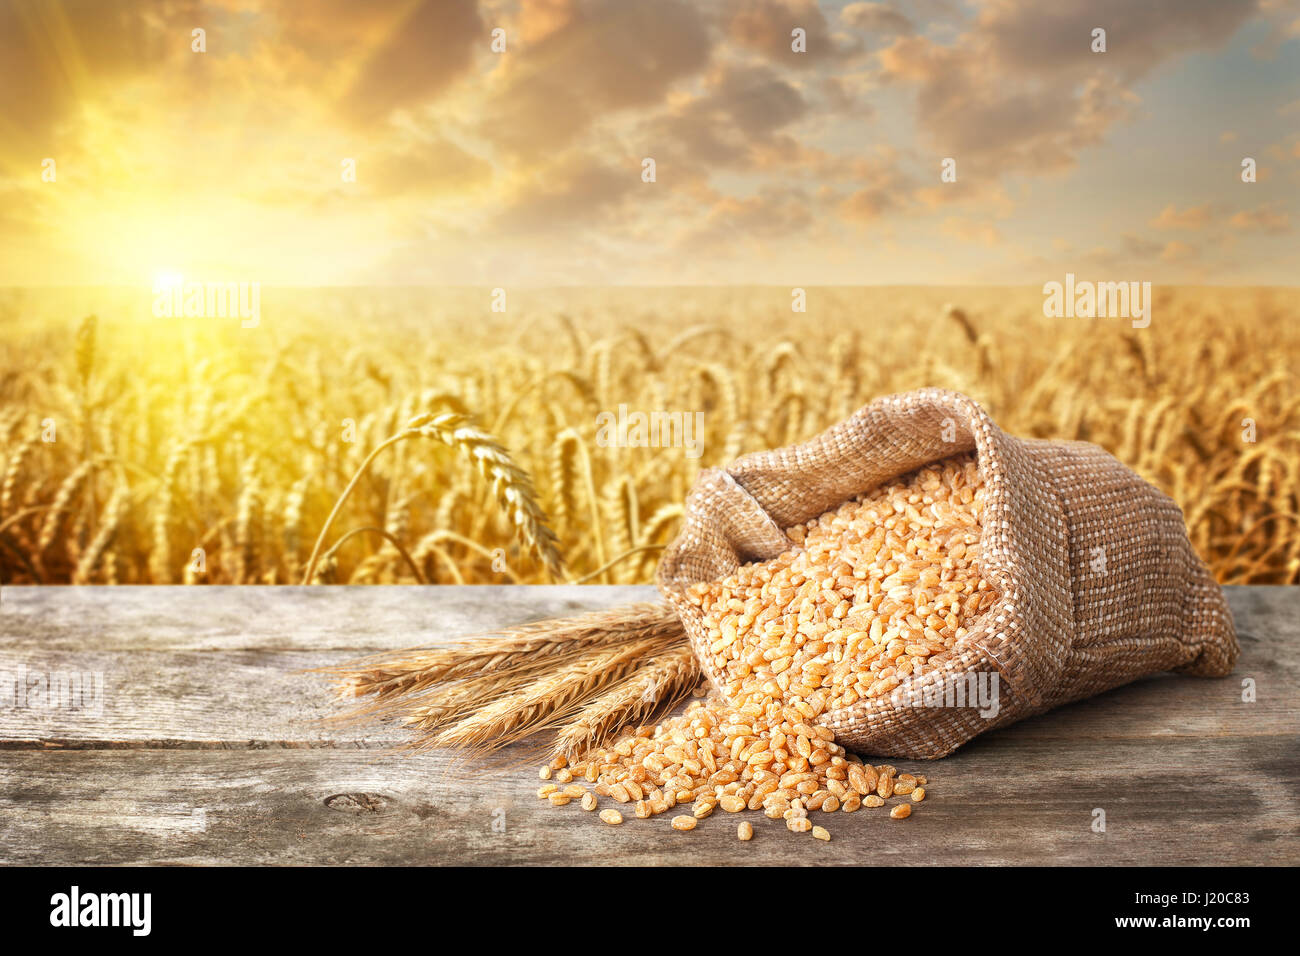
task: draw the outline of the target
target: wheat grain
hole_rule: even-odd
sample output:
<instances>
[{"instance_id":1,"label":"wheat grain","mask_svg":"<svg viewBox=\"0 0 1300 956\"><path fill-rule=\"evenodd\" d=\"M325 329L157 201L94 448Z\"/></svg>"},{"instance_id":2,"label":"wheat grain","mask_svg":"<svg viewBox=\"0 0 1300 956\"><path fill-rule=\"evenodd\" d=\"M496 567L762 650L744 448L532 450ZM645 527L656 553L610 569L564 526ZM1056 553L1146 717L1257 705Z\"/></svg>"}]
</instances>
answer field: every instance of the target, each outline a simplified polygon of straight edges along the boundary
<instances>
[{"instance_id":1,"label":"wheat grain","mask_svg":"<svg viewBox=\"0 0 1300 956\"><path fill-rule=\"evenodd\" d=\"M714 665L725 677L721 692L739 706L751 700L781 699L812 717L890 692L909 676L919 674L947 656L977 616L992 605L997 595L978 573L983 484L975 461L968 456L929 466L904 479L885 485L786 533L798 547L770 561L745 565L726 578L692 587L686 596L702 613Z\"/></svg>"}]
</instances>

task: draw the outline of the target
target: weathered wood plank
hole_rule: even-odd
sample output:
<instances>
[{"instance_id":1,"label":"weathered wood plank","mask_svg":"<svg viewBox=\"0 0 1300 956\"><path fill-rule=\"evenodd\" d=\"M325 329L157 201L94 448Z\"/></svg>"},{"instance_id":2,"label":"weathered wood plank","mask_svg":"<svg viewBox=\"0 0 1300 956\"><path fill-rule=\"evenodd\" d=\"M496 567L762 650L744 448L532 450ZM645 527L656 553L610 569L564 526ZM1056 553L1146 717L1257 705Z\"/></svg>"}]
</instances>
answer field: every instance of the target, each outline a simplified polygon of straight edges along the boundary
<instances>
[{"instance_id":1,"label":"weathered wood plank","mask_svg":"<svg viewBox=\"0 0 1300 956\"><path fill-rule=\"evenodd\" d=\"M536 748L511 748L487 766L456 769L443 754L409 756L381 751L405 739L398 729L325 725L318 718L337 712L320 679L297 671L379 649L421 644L513 623L651 597L646 588L364 588L5 588L0 607L0 670L15 667L103 671L107 688L102 716L0 707L0 863L699 863L922 863L1300 863L1300 588L1228 589L1244 650L1236 675L1217 682L1170 676L1146 680L978 739L943 761L906 767L930 776L929 797L909 822L892 822L880 811L816 816L835 836L829 845L787 833L779 824L748 813L758 832L751 845L735 840L735 818L718 813L692 834L676 834L662 818L609 828L574 806L552 811L535 800ZM1241 701L1241 679L1257 681L1258 701ZM1093 808L1106 810L1107 833L1092 832ZM505 812L505 832L492 829L497 809Z\"/></svg>"},{"instance_id":2,"label":"weathered wood plank","mask_svg":"<svg viewBox=\"0 0 1300 956\"><path fill-rule=\"evenodd\" d=\"M6 586L0 593L0 653L102 650L284 651L293 650L362 654L381 649L423 645L524 621L567 615L626 602L659 599L655 588L648 586L572 586L530 587L486 586L191 587L177 586L70 587Z\"/></svg>"},{"instance_id":3,"label":"weathered wood plank","mask_svg":"<svg viewBox=\"0 0 1300 956\"><path fill-rule=\"evenodd\" d=\"M0 707L0 748L65 746L152 747L391 747L407 739L399 728L368 723L349 725L325 721L346 709L330 698L323 679L303 671L366 653L490 630L508 624L651 597L652 588L440 588L368 587L328 589L222 588L7 588L3 614L7 635L0 643L0 670L103 674L103 711L97 717L80 711ZM1242 634L1243 656L1235 675L1220 681L1160 675L1018 725L1018 735L1040 739L1071 739L1075 737L1255 736L1294 732L1300 719L1300 588L1235 588L1229 591ZM1258 699L1250 704L1241 701L1241 679L1256 680ZM121 608L110 599L124 591Z\"/></svg>"},{"instance_id":4,"label":"weathered wood plank","mask_svg":"<svg viewBox=\"0 0 1300 956\"><path fill-rule=\"evenodd\" d=\"M503 766L449 774L446 759L436 755L396 758L343 750L122 752L116 751L7 752L0 755L0 863L493 864L855 864L905 866L928 864L1300 864L1300 836L1293 807L1300 792L1300 772L1293 757L1299 738L1136 741L1076 740L1066 753L1056 741L999 741L989 736L926 770L932 779L928 798L907 821L891 821L882 810L812 815L834 836L829 844L786 832L782 824L749 812L757 836L747 845L735 839L737 816L718 811L690 834L673 832L664 816L611 828L575 805L553 809L535 799L536 778L526 769ZM1096 807L1106 812L1106 833L1091 830ZM505 832L493 831L497 810L504 811ZM372 795L355 800L329 800L345 794Z\"/></svg>"},{"instance_id":5,"label":"weathered wood plank","mask_svg":"<svg viewBox=\"0 0 1300 956\"><path fill-rule=\"evenodd\" d=\"M384 649L399 648L481 633L515 623L575 613L653 597L653 588L606 587L352 588L129 587L123 588L7 588L0 609L0 677L17 673L79 675L103 689L101 706L87 709L0 708L0 748L67 746L147 747L392 746L407 739L398 729L369 723L348 726L324 720L347 709L331 699L325 680L304 671Z\"/></svg>"},{"instance_id":6,"label":"weathered wood plank","mask_svg":"<svg viewBox=\"0 0 1300 956\"><path fill-rule=\"evenodd\" d=\"M12 672L22 662L32 671L103 674L102 711L0 707L0 749L67 747L166 748L189 747L392 747L408 739L399 726L371 721L348 723L337 720L349 709L347 703L335 700L323 678L303 671L340 660L340 655L285 652L215 654L194 652L97 652L0 657L0 671ZM1282 734L1300 727L1300 699L1280 662L1248 652L1237 675L1219 681L1170 676L1153 677L1016 725L1015 733L1026 738L1068 740L1080 735L1111 739L1222 736L1241 738ZM1241 701L1241 676L1257 680L1259 697L1253 704Z\"/></svg>"}]
</instances>

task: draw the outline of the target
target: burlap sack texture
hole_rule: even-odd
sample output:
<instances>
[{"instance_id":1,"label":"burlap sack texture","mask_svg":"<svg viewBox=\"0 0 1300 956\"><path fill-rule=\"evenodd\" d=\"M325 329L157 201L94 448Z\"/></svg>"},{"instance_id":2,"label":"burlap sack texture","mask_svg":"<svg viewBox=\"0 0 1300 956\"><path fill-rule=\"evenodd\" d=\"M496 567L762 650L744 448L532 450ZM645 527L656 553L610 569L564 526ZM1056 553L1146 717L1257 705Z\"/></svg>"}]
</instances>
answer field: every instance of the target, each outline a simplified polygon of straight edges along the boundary
<instances>
[{"instance_id":1,"label":"burlap sack texture","mask_svg":"<svg viewBox=\"0 0 1300 956\"><path fill-rule=\"evenodd\" d=\"M728 576L743 562L770 559L793 545L782 530L808 520L880 484L926 464L974 449L988 493L982 541L982 573L1001 597L960 642L951 658L912 682L913 700L979 673L999 675L997 716L982 716L980 708L921 706L892 697L864 700L820 718L841 744L864 755L941 758L980 733L1167 669L1210 678L1230 674L1240 651L1223 592L1189 544L1181 511L1173 501L1096 445L1080 442L1018 439L1003 433L975 401L951 390L925 389L881 398L808 442L739 458L728 467L704 470L687 498L682 530L666 551L658 570L658 584L681 618L703 669L715 687L721 686L700 612L682 596L687 585Z\"/></svg>"}]
</instances>

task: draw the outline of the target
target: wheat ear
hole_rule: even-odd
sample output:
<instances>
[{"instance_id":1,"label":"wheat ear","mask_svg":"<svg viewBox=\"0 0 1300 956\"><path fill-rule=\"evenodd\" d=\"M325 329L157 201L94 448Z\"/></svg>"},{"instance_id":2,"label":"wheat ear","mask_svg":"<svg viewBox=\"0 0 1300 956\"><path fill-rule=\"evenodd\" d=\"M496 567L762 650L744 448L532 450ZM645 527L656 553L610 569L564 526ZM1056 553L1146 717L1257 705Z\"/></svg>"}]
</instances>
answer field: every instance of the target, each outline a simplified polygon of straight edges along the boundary
<instances>
[{"instance_id":1,"label":"wheat ear","mask_svg":"<svg viewBox=\"0 0 1300 956\"><path fill-rule=\"evenodd\" d=\"M539 621L504 629L498 637L472 641L446 648L407 650L365 658L318 671L335 676L337 688L343 696L393 696L418 692L435 684L486 673L545 668L590 650L644 640L684 640L684 630L670 606L659 603L638 603L584 614L576 617Z\"/></svg>"},{"instance_id":2,"label":"wheat ear","mask_svg":"<svg viewBox=\"0 0 1300 956\"><path fill-rule=\"evenodd\" d=\"M475 710L521 688L532 680L531 676L508 673L502 674L486 674L477 678L455 683L421 698L414 706L403 701L402 723L413 731L427 735L460 721ZM396 709L380 704L378 710Z\"/></svg>"},{"instance_id":3,"label":"wheat ear","mask_svg":"<svg viewBox=\"0 0 1300 956\"><path fill-rule=\"evenodd\" d=\"M539 681L527 685L517 693L498 699L445 729L427 742L433 746L481 750L487 752L506 746L541 730L560 724L590 699L610 686L623 680L648 655L662 651L665 645L662 640L649 639L598 651L563 666Z\"/></svg>"},{"instance_id":4,"label":"wheat ear","mask_svg":"<svg viewBox=\"0 0 1300 956\"><path fill-rule=\"evenodd\" d=\"M336 503L320 532L303 577L303 584L311 583L329 529L359 480L380 452L398 442L416 437L432 438L459 450L469 458L481 475L490 482L500 505L505 508L522 543L557 577L562 570L563 564L556 537L547 524L529 474L516 466L507 451L489 435L471 424L466 416L456 413L435 414L427 413L412 418L402 431L380 443L365 459Z\"/></svg>"},{"instance_id":5,"label":"wheat ear","mask_svg":"<svg viewBox=\"0 0 1300 956\"><path fill-rule=\"evenodd\" d=\"M572 721L563 726L556 738L555 753L573 759L604 743L619 729L643 723L657 711L666 710L690 693L699 682L700 671L691 647L683 644L647 660L624 680L586 705Z\"/></svg>"},{"instance_id":6,"label":"wheat ear","mask_svg":"<svg viewBox=\"0 0 1300 956\"><path fill-rule=\"evenodd\" d=\"M18 488L24 465L35 449L38 443L37 438L28 438L19 444L9 458L3 481L0 485L0 516L11 514L20 508L22 504L18 497Z\"/></svg>"},{"instance_id":7,"label":"wheat ear","mask_svg":"<svg viewBox=\"0 0 1300 956\"><path fill-rule=\"evenodd\" d=\"M84 461L64 479L57 492L40 532L36 553L39 557L47 552L64 523L65 519L71 510L72 503L82 490L95 465L92 461Z\"/></svg>"},{"instance_id":8,"label":"wheat ear","mask_svg":"<svg viewBox=\"0 0 1300 956\"><path fill-rule=\"evenodd\" d=\"M129 489L124 480L120 479L104 510L104 520L85 552L79 558L74 577L74 584L88 584L95 569L112 543L129 507Z\"/></svg>"}]
</instances>

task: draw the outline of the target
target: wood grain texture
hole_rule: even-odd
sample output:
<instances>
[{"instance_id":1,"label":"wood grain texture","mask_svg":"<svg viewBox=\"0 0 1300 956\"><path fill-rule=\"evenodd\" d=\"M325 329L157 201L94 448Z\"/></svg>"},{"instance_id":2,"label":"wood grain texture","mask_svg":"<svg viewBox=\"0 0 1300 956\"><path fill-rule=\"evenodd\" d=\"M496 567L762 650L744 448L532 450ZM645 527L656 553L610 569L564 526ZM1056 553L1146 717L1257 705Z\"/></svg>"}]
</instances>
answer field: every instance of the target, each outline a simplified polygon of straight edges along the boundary
<instances>
[{"instance_id":1,"label":"wood grain texture","mask_svg":"<svg viewBox=\"0 0 1300 956\"><path fill-rule=\"evenodd\" d=\"M1157 676L984 736L940 762L892 762L930 777L929 796L908 821L891 821L882 810L813 815L834 837L826 845L760 816L716 813L690 834L674 833L665 817L608 827L574 805L554 810L535 799L537 747L512 747L485 765L466 768L444 754L408 755L394 750L406 737L394 728L325 722L340 709L308 668L387 648L425 644L514 623L653 597L653 588L557 587L166 588L5 588L0 599L0 672L99 671L105 680L102 714L14 707L0 696L0 863L717 864L935 863L1300 864L1300 588L1229 588L1244 655L1234 676L1221 680ZM741 818L755 824L755 839L742 845L734 833ZM1242 679L1256 681L1257 702L1242 702ZM1091 830L1096 807L1106 811L1106 833Z\"/></svg>"}]
</instances>

